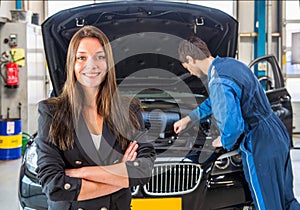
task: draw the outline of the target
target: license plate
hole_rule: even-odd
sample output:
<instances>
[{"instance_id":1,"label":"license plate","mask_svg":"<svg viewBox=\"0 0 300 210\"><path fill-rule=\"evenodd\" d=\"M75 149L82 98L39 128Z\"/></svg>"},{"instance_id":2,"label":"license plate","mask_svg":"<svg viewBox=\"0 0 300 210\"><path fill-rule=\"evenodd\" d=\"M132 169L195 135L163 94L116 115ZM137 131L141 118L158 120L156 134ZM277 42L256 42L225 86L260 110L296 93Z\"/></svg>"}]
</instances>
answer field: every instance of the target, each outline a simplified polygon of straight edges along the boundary
<instances>
[{"instance_id":1,"label":"license plate","mask_svg":"<svg viewBox=\"0 0 300 210\"><path fill-rule=\"evenodd\" d=\"M181 210L182 208L182 202L181 198L150 198L148 199L144 198L142 199L132 199L131 206L131 210L154 210L152 209L159 210Z\"/></svg>"}]
</instances>

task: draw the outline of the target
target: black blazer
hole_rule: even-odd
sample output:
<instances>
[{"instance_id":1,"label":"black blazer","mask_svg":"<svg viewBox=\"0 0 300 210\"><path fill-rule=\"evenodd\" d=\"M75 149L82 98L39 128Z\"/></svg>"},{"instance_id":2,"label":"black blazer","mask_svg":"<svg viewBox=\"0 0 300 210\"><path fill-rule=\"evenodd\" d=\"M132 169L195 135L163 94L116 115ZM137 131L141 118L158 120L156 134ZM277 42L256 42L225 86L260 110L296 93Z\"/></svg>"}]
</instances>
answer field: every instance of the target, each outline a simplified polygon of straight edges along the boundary
<instances>
[{"instance_id":1,"label":"black blazer","mask_svg":"<svg viewBox=\"0 0 300 210\"><path fill-rule=\"evenodd\" d=\"M44 193L48 196L48 208L55 210L79 209L90 210L102 209L121 210L130 209L131 193L129 188L124 189L109 195L93 199L82 201L77 201L81 186L81 179L70 177L65 175L65 169L72 168L79 168L84 166L107 165L111 165L121 161L124 153L114 135L104 122L103 127L101 144L99 151L96 150L87 127L81 116L79 127L75 132L75 140L74 147L64 152L52 144L48 142L50 124L55 112L54 106L44 101L39 103L38 135L35 140L37 146L38 162L37 160L38 170L37 168L38 177ZM127 161L126 164L129 177L129 187L141 184L146 184L150 178L155 158L155 151L152 144L148 142L146 130L141 130L137 135L136 139L139 145L137 159L134 161ZM137 114L143 126L141 111L137 109Z\"/></svg>"}]
</instances>

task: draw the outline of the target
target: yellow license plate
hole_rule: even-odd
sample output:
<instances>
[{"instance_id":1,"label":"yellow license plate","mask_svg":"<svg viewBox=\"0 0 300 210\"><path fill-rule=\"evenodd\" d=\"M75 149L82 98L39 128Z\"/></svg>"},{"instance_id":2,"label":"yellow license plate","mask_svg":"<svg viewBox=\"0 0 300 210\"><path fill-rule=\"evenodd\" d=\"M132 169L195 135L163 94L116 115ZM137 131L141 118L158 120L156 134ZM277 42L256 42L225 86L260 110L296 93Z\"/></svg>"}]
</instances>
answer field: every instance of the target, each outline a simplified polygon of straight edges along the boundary
<instances>
[{"instance_id":1,"label":"yellow license plate","mask_svg":"<svg viewBox=\"0 0 300 210\"><path fill-rule=\"evenodd\" d=\"M133 207L130 209L135 210L154 210L152 209L159 210L181 210L182 208L182 202L181 198L144 198L142 199L132 199L131 206Z\"/></svg>"}]
</instances>

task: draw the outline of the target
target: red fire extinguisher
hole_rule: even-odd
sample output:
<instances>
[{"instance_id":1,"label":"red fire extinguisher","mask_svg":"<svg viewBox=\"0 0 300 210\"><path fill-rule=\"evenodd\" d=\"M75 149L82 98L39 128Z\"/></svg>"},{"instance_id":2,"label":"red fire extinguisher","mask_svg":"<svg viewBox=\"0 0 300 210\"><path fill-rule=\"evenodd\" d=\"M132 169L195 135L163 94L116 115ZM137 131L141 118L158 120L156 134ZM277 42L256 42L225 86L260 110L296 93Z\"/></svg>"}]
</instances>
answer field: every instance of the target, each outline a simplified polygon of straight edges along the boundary
<instances>
[{"instance_id":1,"label":"red fire extinguisher","mask_svg":"<svg viewBox=\"0 0 300 210\"><path fill-rule=\"evenodd\" d=\"M5 87L10 88L17 88L19 85L19 81L18 68L18 64L14 62L8 62L6 65L6 83Z\"/></svg>"}]
</instances>

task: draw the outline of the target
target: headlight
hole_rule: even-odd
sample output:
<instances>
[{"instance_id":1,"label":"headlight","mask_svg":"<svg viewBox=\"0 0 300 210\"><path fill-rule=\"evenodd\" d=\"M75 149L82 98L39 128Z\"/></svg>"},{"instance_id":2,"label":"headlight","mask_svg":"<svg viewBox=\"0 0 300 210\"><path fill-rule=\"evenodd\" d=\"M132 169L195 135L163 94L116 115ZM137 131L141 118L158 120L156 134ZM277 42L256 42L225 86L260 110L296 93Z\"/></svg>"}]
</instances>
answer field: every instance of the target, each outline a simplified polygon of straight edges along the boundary
<instances>
[{"instance_id":1,"label":"headlight","mask_svg":"<svg viewBox=\"0 0 300 210\"><path fill-rule=\"evenodd\" d=\"M241 155L237 154L238 155L231 156L230 161L235 167L242 167L242 159Z\"/></svg>"},{"instance_id":2,"label":"headlight","mask_svg":"<svg viewBox=\"0 0 300 210\"><path fill-rule=\"evenodd\" d=\"M36 171L37 167L37 159L36 144L33 142L27 149L24 156L24 162L26 167L28 171L34 175L37 175Z\"/></svg>"},{"instance_id":3,"label":"headlight","mask_svg":"<svg viewBox=\"0 0 300 210\"><path fill-rule=\"evenodd\" d=\"M228 173L232 173L236 171L241 171L242 169L242 159L240 155L237 150L235 150L226 153L222 155L215 161L214 166L212 169L212 173L210 174L215 175Z\"/></svg>"},{"instance_id":4,"label":"headlight","mask_svg":"<svg viewBox=\"0 0 300 210\"><path fill-rule=\"evenodd\" d=\"M215 161L215 165L218 169L223 170L227 168L229 166L230 162L228 157L224 158L219 158Z\"/></svg>"}]
</instances>

